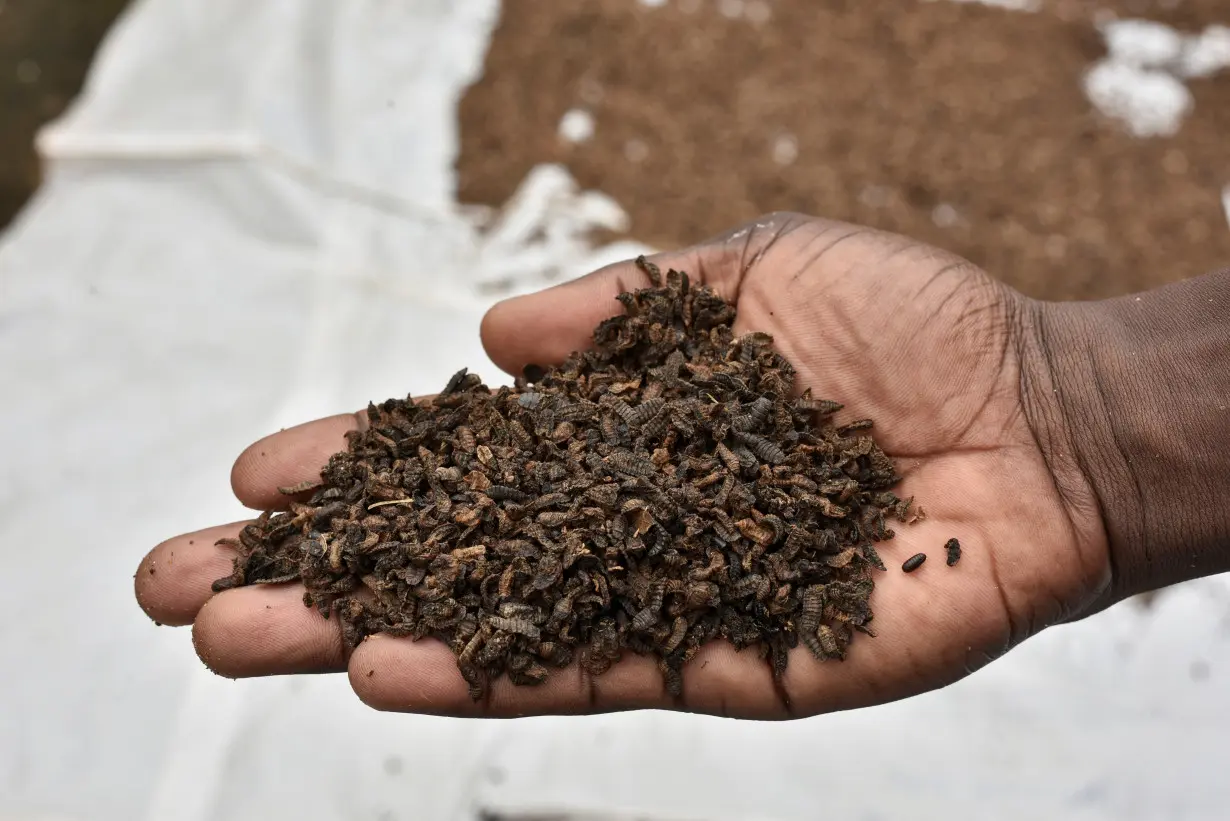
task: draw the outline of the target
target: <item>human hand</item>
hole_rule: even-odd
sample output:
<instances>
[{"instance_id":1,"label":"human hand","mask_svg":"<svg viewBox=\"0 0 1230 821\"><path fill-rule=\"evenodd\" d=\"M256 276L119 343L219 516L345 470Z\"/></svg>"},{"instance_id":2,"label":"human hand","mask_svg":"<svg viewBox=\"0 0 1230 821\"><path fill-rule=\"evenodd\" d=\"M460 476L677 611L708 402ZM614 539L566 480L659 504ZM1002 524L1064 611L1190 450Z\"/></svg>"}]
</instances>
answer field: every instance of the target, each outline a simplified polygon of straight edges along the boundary
<instances>
[{"instance_id":1,"label":"human hand","mask_svg":"<svg viewBox=\"0 0 1230 821\"><path fill-rule=\"evenodd\" d=\"M774 686L769 666L752 651L738 652L720 641L704 647L684 669L683 696L669 697L653 660L630 654L603 676L591 677L574 664L537 687L516 687L501 678L483 701L473 703L448 648L436 641L373 636L346 655L336 623L303 606L299 584L247 587L211 594L210 583L230 572L231 552L216 540L237 535L241 523L172 538L147 555L136 575L137 598L150 617L167 624L193 624L193 640L202 660L220 674L234 677L347 670L358 696L378 709L499 716L662 707L755 718L801 716L889 701L939 687L961 678L1048 625L1081 614L1103 598L1111 580L1105 529L1079 478L1056 478L1029 422L1033 387L1040 371L1034 362L1039 305L991 280L975 266L942 251L872 229L791 215L774 215L687 251L652 258L663 270L672 266L713 287L739 308L735 331L767 331L798 372L798 389L845 403L850 418L874 418L876 440L897 461L903 496L914 495L928 516L879 546L890 571L877 575L873 602L877 638L856 637L844 661L816 662L802 646L793 651L780 689ZM595 324L620 310L615 294L649 284L633 263L622 263L543 292L498 304L484 318L482 339L493 360L508 372L556 361L588 343ZM231 482L242 503L270 510L286 503L276 488L315 478L330 454L345 447L344 433L363 423L362 414L332 417L278 433L250 446L236 463ZM966 550L958 566L944 567L942 545L957 536ZM899 571L902 559L926 551L932 559L911 576Z\"/></svg>"}]
</instances>

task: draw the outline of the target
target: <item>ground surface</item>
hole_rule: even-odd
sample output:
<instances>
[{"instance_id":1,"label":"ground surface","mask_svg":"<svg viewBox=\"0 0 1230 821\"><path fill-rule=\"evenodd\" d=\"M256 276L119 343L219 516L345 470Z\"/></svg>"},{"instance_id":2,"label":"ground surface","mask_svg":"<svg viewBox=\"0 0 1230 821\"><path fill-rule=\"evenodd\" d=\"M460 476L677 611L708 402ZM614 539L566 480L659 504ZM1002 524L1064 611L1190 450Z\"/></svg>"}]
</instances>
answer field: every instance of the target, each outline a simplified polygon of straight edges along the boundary
<instances>
[{"instance_id":1,"label":"ground surface","mask_svg":"<svg viewBox=\"0 0 1230 821\"><path fill-rule=\"evenodd\" d=\"M1082 92L1081 74L1106 51L1092 19L1110 9L1168 23L1194 34L1210 23L1230 23L1230 5L1216 0L1049 2L1042 13L1024 13L970 3L847 0L747 2L720 0L615 0L546 4L529 0L508 0L487 57L484 76L463 98L459 190L462 202L503 203L531 167L543 161L562 161L583 185L609 193L631 214L631 234L662 248L691 243L770 210L796 210L891 229L957 251L1032 295L1051 298L1088 298L1121 293L1212 270L1230 261L1230 238L1220 192L1230 177L1230 71L1189 83L1196 109L1174 138L1139 140L1096 112ZM560 120L574 108L592 115L593 137L573 143L559 135Z\"/></svg>"},{"instance_id":2,"label":"ground surface","mask_svg":"<svg viewBox=\"0 0 1230 821\"><path fill-rule=\"evenodd\" d=\"M33 141L37 128L60 114L79 90L100 39L130 0L0 0L0 113L0 222L1 229L11 220L40 182L40 168Z\"/></svg>"}]
</instances>

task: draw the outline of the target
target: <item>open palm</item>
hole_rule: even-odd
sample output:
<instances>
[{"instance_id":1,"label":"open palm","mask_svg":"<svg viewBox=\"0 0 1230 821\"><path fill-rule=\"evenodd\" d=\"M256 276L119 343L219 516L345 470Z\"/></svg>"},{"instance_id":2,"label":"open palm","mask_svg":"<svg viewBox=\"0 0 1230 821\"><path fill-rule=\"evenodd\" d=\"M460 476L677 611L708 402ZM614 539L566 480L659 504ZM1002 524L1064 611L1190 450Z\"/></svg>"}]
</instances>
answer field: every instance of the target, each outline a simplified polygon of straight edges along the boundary
<instances>
[{"instance_id":1,"label":"open palm","mask_svg":"<svg viewBox=\"0 0 1230 821\"><path fill-rule=\"evenodd\" d=\"M1026 416L1023 392L1033 328L1031 303L957 257L889 233L793 215L773 215L691 249L654 258L659 266L683 269L738 305L737 331L767 331L798 372L798 389L845 403L851 418L872 417L878 442L897 460L902 495L914 495L928 515L880 547L890 571L878 575L873 600L877 638L857 637L845 661L816 662L802 646L793 652L781 687L775 687L769 667L755 654L715 641L685 666L683 696L671 699L652 660L631 655L596 679L574 665L533 689L498 680L484 700L474 704L447 648L440 642L373 636L347 656L336 623L303 606L301 585L249 587L212 595L209 584L230 571L230 551L214 543L241 528L237 523L169 540L147 555L137 575L137 597L149 616L163 623L192 625L199 656L221 675L242 676L348 670L356 693L377 708L466 715L519 715L662 707L758 718L797 716L880 703L945 685L976 669L1049 624L1080 614L1097 601L1110 579L1105 538L1097 516L1076 514L1059 491ZM514 374L529 363L546 364L586 345L596 323L619 310L615 294L648 284L632 263L621 263L557 288L497 305L484 320L483 340L493 360ZM241 502L270 510L281 502L276 488L312 478L363 417L346 414L283 431L250 447L236 463L232 483ZM944 566L942 545L953 536L966 548L959 565ZM898 565L917 551L933 558L909 576Z\"/></svg>"}]
</instances>

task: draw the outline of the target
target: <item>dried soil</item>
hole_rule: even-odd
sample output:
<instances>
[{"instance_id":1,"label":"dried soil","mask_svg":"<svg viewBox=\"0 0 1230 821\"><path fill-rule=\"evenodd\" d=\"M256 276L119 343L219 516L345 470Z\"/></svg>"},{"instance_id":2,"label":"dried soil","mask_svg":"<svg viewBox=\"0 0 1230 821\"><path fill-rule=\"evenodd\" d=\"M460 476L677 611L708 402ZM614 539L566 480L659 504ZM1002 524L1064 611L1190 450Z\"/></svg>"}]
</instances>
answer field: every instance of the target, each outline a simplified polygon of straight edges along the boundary
<instances>
[{"instance_id":1,"label":"dried soil","mask_svg":"<svg viewBox=\"0 0 1230 821\"><path fill-rule=\"evenodd\" d=\"M0 0L0 113L0 220L0 230L14 217L40 183L41 175L39 162L33 139L42 125L58 116L80 89L99 42L128 0Z\"/></svg>"},{"instance_id":2,"label":"dried soil","mask_svg":"<svg viewBox=\"0 0 1230 821\"><path fill-rule=\"evenodd\" d=\"M1096 3L1051 1L1041 13L1013 12L972 3L839 0L783 0L755 3L673 0L656 7L632 0L545 4L531 0L507 0L481 79L462 100L459 194L463 202L499 205L538 162L563 162L583 186L608 192L630 213L632 236L666 248L695 242L769 210L797 210L901 232L961 253L1030 295L1054 299L1093 298L1127 292L1206 272L1230 261L1230 237L1220 191L1230 180L1230 72L1190 83L1196 110L1173 139L1138 140L1096 113L1081 92L1081 74L1105 52L1093 18L1109 11L1155 19L1194 33L1210 22L1230 22L1230 7L1216 0ZM574 145L557 134L561 117L572 108L589 111L596 122L592 138ZM741 7L738 20L723 13Z\"/></svg>"}]
</instances>

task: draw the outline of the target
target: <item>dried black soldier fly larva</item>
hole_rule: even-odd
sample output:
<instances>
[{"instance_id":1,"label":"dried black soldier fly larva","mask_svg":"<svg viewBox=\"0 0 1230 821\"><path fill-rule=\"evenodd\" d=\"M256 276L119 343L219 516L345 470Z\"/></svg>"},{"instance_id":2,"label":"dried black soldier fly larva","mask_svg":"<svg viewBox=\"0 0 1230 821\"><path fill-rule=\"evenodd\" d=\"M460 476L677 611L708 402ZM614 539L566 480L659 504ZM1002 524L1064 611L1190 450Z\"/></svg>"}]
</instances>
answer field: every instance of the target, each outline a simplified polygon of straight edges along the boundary
<instances>
[{"instance_id":1,"label":"dried black soldier fly larva","mask_svg":"<svg viewBox=\"0 0 1230 821\"><path fill-rule=\"evenodd\" d=\"M961 546L958 538L951 538L945 544L947 556L946 562L949 567L953 566L958 562L961 557Z\"/></svg>"},{"instance_id":2,"label":"dried black soldier fly larva","mask_svg":"<svg viewBox=\"0 0 1230 821\"><path fill-rule=\"evenodd\" d=\"M654 657L668 693L680 693L683 667L705 643L718 639L758 652L779 679L799 644L818 659L843 660L856 631L871 635L873 573L885 569L874 544L894 537L888 521L914 522L920 512L890 490L900 481L892 461L870 437L871 420L836 424L837 402L795 394L795 372L764 333L734 334L734 306L678 271L665 275L644 259L637 261L654 287L618 295L625 312L598 325L591 347L552 367L527 367L512 387L487 388L473 372L459 371L433 400L393 399L368 408L369 429L349 433L347 449L332 456L317 479L286 487L288 512L267 512L224 543L235 550L233 573L213 584L216 591L244 585L302 582L305 604L338 621L347 647L374 633L440 640L450 647L472 696L479 699L499 676L531 686L571 663L599 676L628 652ZM923 561L922 554L906 562L907 571Z\"/></svg>"},{"instance_id":3,"label":"dried black soldier fly larva","mask_svg":"<svg viewBox=\"0 0 1230 821\"><path fill-rule=\"evenodd\" d=\"M916 570L925 562L927 557L925 553L917 553L905 561L902 566L902 570L907 573L910 573Z\"/></svg>"}]
</instances>

